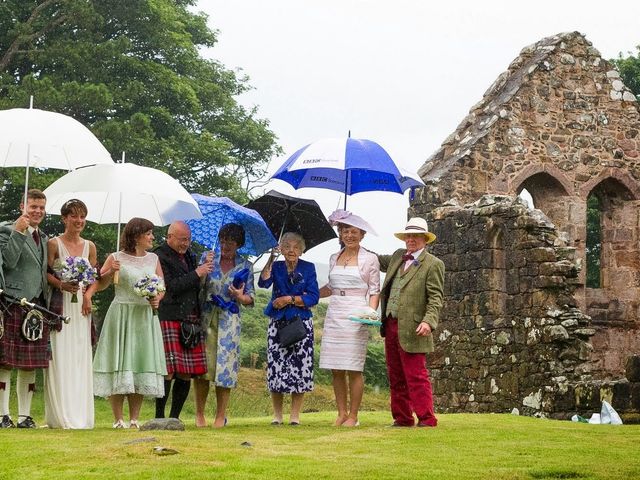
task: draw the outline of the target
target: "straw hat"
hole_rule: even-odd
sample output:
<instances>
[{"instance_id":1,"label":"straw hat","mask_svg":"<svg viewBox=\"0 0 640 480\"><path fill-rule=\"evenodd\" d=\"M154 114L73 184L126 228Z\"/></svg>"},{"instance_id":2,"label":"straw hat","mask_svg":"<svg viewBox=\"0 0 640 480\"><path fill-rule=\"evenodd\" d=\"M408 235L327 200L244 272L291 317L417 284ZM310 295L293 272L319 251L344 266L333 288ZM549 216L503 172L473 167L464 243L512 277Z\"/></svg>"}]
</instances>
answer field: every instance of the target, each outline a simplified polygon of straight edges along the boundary
<instances>
[{"instance_id":1,"label":"straw hat","mask_svg":"<svg viewBox=\"0 0 640 480\"><path fill-rule=\"evenodd\" d=\"M394 234L398 239L403 240L406 234L424 234L426 238L427 244L432 242L436 239L436 235L430 232L429 233L427 222L425 219L417 217L412 217L407 223L404 230Z\"/></svg>"}]
</instances>

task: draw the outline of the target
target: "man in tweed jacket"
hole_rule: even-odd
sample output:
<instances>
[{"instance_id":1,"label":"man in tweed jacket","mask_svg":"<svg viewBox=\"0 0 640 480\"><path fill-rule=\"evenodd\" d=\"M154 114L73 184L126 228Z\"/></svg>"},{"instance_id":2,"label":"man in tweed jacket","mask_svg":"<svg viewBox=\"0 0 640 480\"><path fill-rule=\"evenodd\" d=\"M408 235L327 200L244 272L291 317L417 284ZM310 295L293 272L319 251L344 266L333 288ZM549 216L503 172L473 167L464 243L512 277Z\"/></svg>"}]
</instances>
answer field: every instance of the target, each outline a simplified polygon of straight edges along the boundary
<instances>
[{"instance_id":1,"label":"man in tweed jacket","mask_svg":"<svg viewBox=\"0 0 640 480\"><path fill-rule=\"evenodd\" d=\"M48 295L47 270L47 237L40 231L39 226L45 216L46 197L40 190L30 189L27 193L26 205L19 205L23 214L14 222L0 223L0 252L3 264L5 287L8 294L18 298L23 298L44 306ZM22 307L14 304L9 306L5 314L4 325L4 334L0 340L0 428L8 428L15 427L9 413L9 401L11 370L18 369L16 387L18 402L18 428L36 428L35 423L30 415L32 397L35 390L35 369L49 367L50 353L48 348L49 336L49 329L46 322L43 327L42 338L31 341L26 339L22 332L22 323L25 317L25 313Z\"/></svg>"},{"instance_id":2,"label":"man in tweed jacket","mask_svg":"<svg viewBox=\"0 0 640 480\"><path fill-rule=\"evenodd\" d=\"M426 245L437 238L428 229L426 220L419 218L411 218L403 231L394 235L405 242L406 249L399 249L391 255L378 255L381 271L387 272L381 293L381 309L383 321L380 334L385 338L385 349L391 396L391 410L395 427L413 426L415 412L418 427L435 427L437 423L433 407L432 388L426 364L426 353L434 350L433 331L437 328L439 313L443 304L444 266L443 262L426 251Z\"/></svg>"}]
</instances>

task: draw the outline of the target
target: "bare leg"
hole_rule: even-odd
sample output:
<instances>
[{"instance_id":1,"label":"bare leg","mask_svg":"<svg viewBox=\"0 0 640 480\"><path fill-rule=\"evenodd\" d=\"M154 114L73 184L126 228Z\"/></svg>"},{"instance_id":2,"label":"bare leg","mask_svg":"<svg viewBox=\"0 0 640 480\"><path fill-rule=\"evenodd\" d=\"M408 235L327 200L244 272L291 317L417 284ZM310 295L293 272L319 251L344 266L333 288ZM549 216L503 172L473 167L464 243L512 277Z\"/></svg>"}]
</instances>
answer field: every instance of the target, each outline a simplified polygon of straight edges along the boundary
<instances>
[{"instance_id":1,"label":"bare leg","mask_svg":"<svg viewBox=\"0 0 640 480\"><path fill-rule=\"evenodd\" d=\"M274 414L273 415L273 419L281 423L283 419L283 394L276 392L271 392L272 403L273 407Z\"/></svg>"},{"instance_id":2,"label":"bare leg","mask_svg":"<svg viewBox=\"0 0 640 480\"><path fill-rule=\"evenodd\" d=\"M354 371L349 371L350 408L348 419L343 424L343 426L354 426L358 425L358 413L362 401L364 388L364 378L362 372Z\"/></svg>"},{"instance_id":3,"label":"bare leg","mask_svg":"<svg viewBox=\"0 0 640 480\"><path fill-rule=\"evenodd\" d=\"M127 397L129 407L129 411L130 421L136 424L138 420L143 401L143 395L139 394L128 394Z\"/></svg>"},{"instance_id":4,"label":"bare leg","mask_svg":"<svg viewBox=\"0 0 640 480\"><path fill-rule=\"evenodd\" d=\"M196 413L195 411L196 417L195 421L197 427L206 427L205 408L210 386L209 380L201 379L194 379L195 395Z\"/></svg>"},{"instance_id":5,"label":"bare leg","mask_svg":"<svg viewBox=\"0 0 640 480\"><path fill-rule=\"evenodd\" d=\"M347 385L346 372L343 370L332 370L332 381L338 414L335 423L336 427L342 425L348 417L347 396Z\"/></svg>"},{"instance_id":6,"label":"bare leg","mask_svg":"<svg viewBox=\"0 0 640 480\"><path fill-rule=\"evenodd\" d=\"M119 394L117 395L113 395L109 397L109 402L111 406L115 422L122 421L123 423L123 415L124 395Z\"/></svg>"},{"instance_id":7,"label":"bare leg","mask_svg":"<svg viewBox=\"0 0 640 480\"><path fill-rule=\"evenodd\" d=\"M213 426L216 428L220 428L225 426L226 420L226 410L229 402L230 394L230 388L219 387L217 386L215 387L216 395L216 414Z\"/></svg>"},{"instance_id":8,"label":"bare leg","mask_svg":"<svg viewBox=\"0 0 640 480\"><path fill-rule=\"evenodd\" d=\"M292 393L292 402L290 418L290 422L296 423L300 423L300 413L302 408L304 397L304 393Z\"/></svg>"}]
</instances>

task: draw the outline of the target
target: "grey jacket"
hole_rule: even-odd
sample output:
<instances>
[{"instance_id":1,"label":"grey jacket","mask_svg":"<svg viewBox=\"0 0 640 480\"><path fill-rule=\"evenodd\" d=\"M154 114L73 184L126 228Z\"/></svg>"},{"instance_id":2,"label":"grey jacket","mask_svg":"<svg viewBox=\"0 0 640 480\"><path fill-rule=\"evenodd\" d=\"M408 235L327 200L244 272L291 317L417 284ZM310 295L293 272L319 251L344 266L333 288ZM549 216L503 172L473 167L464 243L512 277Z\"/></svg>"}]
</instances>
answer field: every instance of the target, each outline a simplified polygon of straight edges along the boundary
<instances>
[{"instance_id":1,"label":"grey jacket","mask_svg":"<svg viewBox=\"0 0 640 480\"><path fill-rule=\"evenodd\" d=\"M42 294L44 299L48 299L47 266L47 237L39 230L41 245L37 246L31 235L21 233L15 230L13 222L0 223L0 249L4 273L5 288L7 293L19 298L25 298L30 301Z\"/></svg>"}]
</instances>

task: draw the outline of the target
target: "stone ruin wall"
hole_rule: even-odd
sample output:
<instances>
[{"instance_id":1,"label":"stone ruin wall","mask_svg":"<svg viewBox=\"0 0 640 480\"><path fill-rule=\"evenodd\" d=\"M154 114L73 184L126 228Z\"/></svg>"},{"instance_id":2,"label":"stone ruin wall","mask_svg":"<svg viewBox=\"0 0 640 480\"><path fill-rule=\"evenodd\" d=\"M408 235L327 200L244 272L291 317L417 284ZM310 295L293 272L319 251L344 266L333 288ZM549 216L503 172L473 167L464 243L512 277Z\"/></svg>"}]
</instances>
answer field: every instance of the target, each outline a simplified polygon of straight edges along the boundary
<instances>
[{"instance_id":1,"label":"stone ruin wall","mask_svg":"<svg viewBox=\"0 0 640 480\"><path fill-rule=\"evenodd\" d=\"M541 189L564 190L569 197L583 197L581 187L588 185L588 190L613 173L613 169L624 169L619 180L638 193L636 181L640 181L640 113L636 99L621 82L619 74L610 63L602 59L598 51L579 33L564 34L562 41L526 47L485 93L483 99L471 108L470 113L443 143L441 148L420 170L419 174L429 182L433 181L427 203L436 206L452 198L463 204L473 202L486 193L514 194L526 179L540 172L548 172L558 185L540 184ZM570 218L568 209L554 203L545 202L545 195L538 197L548 207L550 219L560 224L574 223L579 217ZM565 205L574 203L575 198L568 198ZM442 162L446 163L446 171L442 170Z\"/></svg>"},{"instance_id":2,"label":"stone ruin wall","mask_svg":"<svg viewBox=\"0 0 640 480\"><path fill-rule=\"evenodd\" d=\"M527 47L496 82L420 172L427 186L417 191L409 214L425 217L439 239L431 250L445 261L446 269L446 304L437 333L435 354L429 359L439 408L445 411L505 412L515 407L526 413L562 417L570 413L599 410L600 400L607 398L624 411L640 413L640 390L629 366L640 352L639 318L640 256L639 244L640 116L637 103L617 74L581 34L573 33ZM602 201L602 250L601 289L585 289L586 206L588 195L597 192ZM540 212L529 211L515 199L522 188L527 188Z\"/></svg>"},{"instance_id":3,"label":"stone ruin wall","mask_svg":"<svg viewBox=\"0 0 640 480\"><path fill-rule=\"evenodd\" d=\"M453 201L429 214L430 229L439 237L430 250L445 262L447 270L445 281L445 303L436 332L436 351L427 357L434 388L434 400L439 412L509 412L516 407L523 414L565 419L574 413L587 414L599 409L601 400L606 399L623 414L640 411L640 373L636 372L636 384L625 381L594 381L589 360L593 350L589 340L595 333L590 318L578 309L573 292L580 286L574 248L567 245L548 218L538 211L531 211L516 197L487 195L470 205L459 207Z\"/></svg>"},{"instance_id":4,"label":"stone ruin wall","mask_svg":"<svg viewBox=\"0 0 640 480\"><path fill-rule=\"evenodd\" d=\"M556 398L558 392L566 392L568 383L578 381L589 372L580 372L579 365L590 357L591 347L587 340L594 332L589 326L589 319L576 308L572 295L577 276L574 260L575 249L568 247L556 236L554 227L543 215L529 211L519 200L508 197L485 196L468 208L445 206L432 212L429 225L440 241L433 245L432 252L444 261L447 267L445 290L446 302L437 331L437 350L428 360L433 380L436 405L444 411L487 412L509 412L515 407L528 414L541 413L552 416L562 409Z\"/></svg>"}]
</instances>

